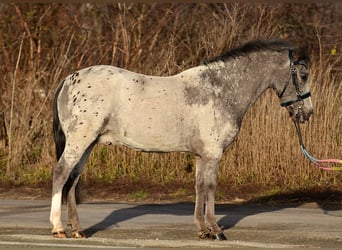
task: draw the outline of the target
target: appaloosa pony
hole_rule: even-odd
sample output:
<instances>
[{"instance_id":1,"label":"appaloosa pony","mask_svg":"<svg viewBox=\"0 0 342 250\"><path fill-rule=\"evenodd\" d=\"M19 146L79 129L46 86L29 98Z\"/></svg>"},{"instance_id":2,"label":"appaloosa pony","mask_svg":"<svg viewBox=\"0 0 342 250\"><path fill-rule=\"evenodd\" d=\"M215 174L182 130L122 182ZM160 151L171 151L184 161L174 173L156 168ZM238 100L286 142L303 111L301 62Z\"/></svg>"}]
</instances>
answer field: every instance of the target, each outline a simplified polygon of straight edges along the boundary
<instances>
[{"instance_id":1,"label":"appaloosa pony","mask_svg":"<svg viewBox=\"0 0 342 250\"><path fill-rule=\"evenodd\" d=\"M296 55L298 49L289 42L281 40L262 41L258 40L247 43L222 55L175 75L166 77L149 76L113 66L98 65L79 70L64 79L59 85L56 91L53 110L54 114L53 124L58 162L53 171L52 201L50 219L53 227L52 232L54 237L62 238L66 236L61 220L62 189L66 190L67 200L68 224L72 230L72 238L86 237L82 230L76 209L75 190L82 169L85 164L94 145L98 143L124 145L137 150L159 152L190 152L196 156L196 198L194 214L194 221L198 229L198 236L202 238L227 239L215 220L215 194L218 166L223 153L232 144L238 133L245 113L267 88L272 88L280 98L281 106L286 106L292 118L304 122L308 120L313 111L307 79L308 74L306 63Z\"/></svg>"}]
</instances>

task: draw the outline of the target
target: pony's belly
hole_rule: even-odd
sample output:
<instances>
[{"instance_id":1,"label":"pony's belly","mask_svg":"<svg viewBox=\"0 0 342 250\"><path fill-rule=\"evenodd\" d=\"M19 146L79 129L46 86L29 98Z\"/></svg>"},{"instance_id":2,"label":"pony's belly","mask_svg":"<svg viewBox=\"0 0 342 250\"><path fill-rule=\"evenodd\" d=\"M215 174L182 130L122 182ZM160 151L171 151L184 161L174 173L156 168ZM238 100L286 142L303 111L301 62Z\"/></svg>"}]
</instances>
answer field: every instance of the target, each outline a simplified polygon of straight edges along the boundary
<instances>
[{"instance_id":1,"label":"pony's belly","mask_svg":"<svg viewBox=\"0 0 342 250\"><path fill-rule=\"evenodd\" d=\"M108 145L112 144L117 145L122 145L141 151L165 152L180 151L189 151L189 147L186 145L184 137L182 140L176 140L170 136L153 135L143 134L139 136L129 136L129 133L126 131L120 135L117 135L112 132L108 132L100 136L97 142Z\"/></svg>"}]
</instances>

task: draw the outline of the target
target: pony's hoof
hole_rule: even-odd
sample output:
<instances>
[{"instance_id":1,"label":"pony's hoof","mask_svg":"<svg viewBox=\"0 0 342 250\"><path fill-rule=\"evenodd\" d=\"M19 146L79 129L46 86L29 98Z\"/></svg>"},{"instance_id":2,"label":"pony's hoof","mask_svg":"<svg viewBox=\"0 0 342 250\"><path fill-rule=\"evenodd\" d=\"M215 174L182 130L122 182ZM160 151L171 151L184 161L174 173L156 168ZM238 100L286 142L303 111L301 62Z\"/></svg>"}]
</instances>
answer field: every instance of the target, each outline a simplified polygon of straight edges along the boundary
<instances>
[{"instance_id":1,"label":"pony's hoof","mask_svg":"<svg viewBox=\"0 0 342 250\"><path fill-rule=\"evenodd\" d=\"M57 232L53 232L52 235L54 238L67 238L67 236L65 232L66 231L61 231Z\"/></svg>"},{"instance_id":2,"label":"pony's hoof","mask_svg":"<svg viewBox=\"0 0 342 250\"><path fill-rule=\"evenodd\" d=\"M221 233L211 234L211 236L214 240L221 241L227 240L227 239L224 233L222 231Z\"/></svg>"},{"instance_id":3,"label":"pony's hoof","mask_svg":"<svg viewBox=\"0 0 342 250\"><path fill-rule=\"evenodd\" d=\"M87 238L84 232L83 231L73 230L71 233L72 238Z\"/></svg>"},{"instance_id":4,"label":"pony's hoof","mask_svg":"<svg viewBox=\"0 0 342 250\"><path fill-rule=\"evenodd\" d=\"M224 233L223 232L215 233L214 233L209 229L205 231L201 231L197 233L199 234L197 234L200 239L208 239L218 241L222 241L227 240L227 239Z\"/></svg>"},{"instance_id":5,"label":"pony's hoof","mask_svg":"<svg viewBox=\"0 0 342 250\"><path fill-rule=\"evenodd\" d=\"M206 231L199 231L197 234L198 238L201 239L209 239L210 237L210 231L208 230Z\"/></svg>"}]
</instances>

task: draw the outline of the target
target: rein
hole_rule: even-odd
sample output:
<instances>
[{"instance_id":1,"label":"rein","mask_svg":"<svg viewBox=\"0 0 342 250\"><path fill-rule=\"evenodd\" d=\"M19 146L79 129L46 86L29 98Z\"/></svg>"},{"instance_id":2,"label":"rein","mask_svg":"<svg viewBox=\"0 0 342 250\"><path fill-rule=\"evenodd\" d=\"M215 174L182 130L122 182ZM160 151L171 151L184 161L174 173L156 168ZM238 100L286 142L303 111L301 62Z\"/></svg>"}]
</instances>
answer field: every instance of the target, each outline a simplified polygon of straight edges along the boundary
<instances>
[{"instance_id":1,"label":"rein","mask_svg":"<svg viewBox=\"0 0 342 250\"><path fill-rule=\"evenodd\" d=\"M342 164L342 160L336 159L324 159L320 160L313 157L309 154L305 147L303 143L300 127L299 122L297 119L294 123L295 123L296 129L298 136L300 147L301 150L307 159L319 168L325 170L331 170L329 171L338 170L342 170L342 165L340 166L336 166L336 164ZM324 165L321 163L326 163L335 164L331 166L329 165Z\"/></svg>"},{"instance_id":2,"label":"rein","mask_svg":"<svg viewBox=\"0 0 342 250\"><path fill-rule=\"evenodd\" d=\"M306 158L320 169L332 171L335 170L342 170L342 164L342 160L336 159L324 159L320 160L315 158L309 154L304 145L302 138L298 116L296 114L296 120L294 121L299 140L300 148L302 152ZM283 90L279 96L281 98L284 94L290 82L290 80L292 77L292 82L296 90L297 95L295 99L280 103L283 108L292 104L300 101L311 96L311 93L309 92L302 94L298 82L297 75L297 71L293 65L302 65L307 68L306 64L302 61L295 61L292 54L293 50L289 50L290 67L290 71L291 77L288 81ZM328 163L332 165L323 165L323 163ZM339 167L337 164L341 164Z\"/></svg>"}]
</instances>

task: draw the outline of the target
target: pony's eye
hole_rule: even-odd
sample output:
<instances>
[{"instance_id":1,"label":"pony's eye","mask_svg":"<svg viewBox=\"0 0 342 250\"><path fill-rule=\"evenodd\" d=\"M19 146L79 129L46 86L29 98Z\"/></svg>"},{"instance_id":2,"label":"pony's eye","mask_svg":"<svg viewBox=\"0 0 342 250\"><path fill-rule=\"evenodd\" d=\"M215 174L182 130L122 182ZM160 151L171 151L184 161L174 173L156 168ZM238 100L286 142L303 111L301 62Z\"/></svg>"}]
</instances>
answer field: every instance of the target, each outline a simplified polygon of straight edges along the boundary
<instances>
[{"instance_id":1,"label":"pony's eye","mask_svg":"<svg viewBox=\"0 0 342 250\"><path fill-rule=\"evenodd\" d=\"M301 78L304 82L305 81L307 80L307 75L302 75Z\"/></svg>"}]
</instances>

